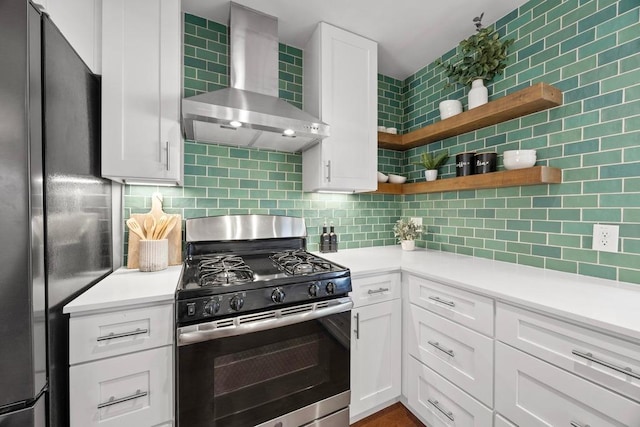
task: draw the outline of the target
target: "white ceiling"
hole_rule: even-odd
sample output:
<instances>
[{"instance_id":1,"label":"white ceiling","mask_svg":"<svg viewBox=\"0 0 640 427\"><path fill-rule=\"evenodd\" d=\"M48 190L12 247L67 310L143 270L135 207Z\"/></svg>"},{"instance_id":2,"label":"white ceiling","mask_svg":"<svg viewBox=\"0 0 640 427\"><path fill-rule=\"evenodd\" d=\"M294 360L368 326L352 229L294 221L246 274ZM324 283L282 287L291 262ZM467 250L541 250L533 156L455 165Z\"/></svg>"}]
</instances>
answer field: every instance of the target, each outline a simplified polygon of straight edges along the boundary
<instances>
[{"instance_id":1,"label":"white ceiling","mask_svg":"<svg viewBox=\"0 0 640 427\"><path fill-rule=\"evenodd\" d=\"M323 21L379 42L379 73L399 79L404 79L451 49L475 31L472 19L484 12L483 23L488 26L528 1L526 0L326 0L234 0L238 3L277 17L279 22L279 37L281 42L302 49L318 22ZM182 0L183 11L228 25L229 0Z\"/></svg>"}]
</instances>

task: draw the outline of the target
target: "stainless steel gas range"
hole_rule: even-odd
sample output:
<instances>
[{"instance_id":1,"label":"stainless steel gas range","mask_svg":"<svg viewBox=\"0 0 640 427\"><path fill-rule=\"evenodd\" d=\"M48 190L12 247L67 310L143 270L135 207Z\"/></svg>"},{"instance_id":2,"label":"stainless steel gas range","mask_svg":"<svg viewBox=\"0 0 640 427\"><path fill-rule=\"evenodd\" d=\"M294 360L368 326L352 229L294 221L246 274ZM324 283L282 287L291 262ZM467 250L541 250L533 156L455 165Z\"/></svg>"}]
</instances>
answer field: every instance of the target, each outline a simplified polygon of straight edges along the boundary
<instances>
[{"instance_id":1,"label":"stainless steel gas range","mask_svg":"<svg viewBox=\"0 0 640 427\"><path fill-rule=\"evenodd\" d=\"M306 227L303 219L283 216L251 215L236 215L190 219L186 223L186 257L176 296L177 376L177 418L179 427L243 427L248 426L295 427L306 425L317 427L343 427L349 424L350 311L353 305L348 295L351 290L350 271L346 268L306 252Z\"/></svg>"}]
</instances>

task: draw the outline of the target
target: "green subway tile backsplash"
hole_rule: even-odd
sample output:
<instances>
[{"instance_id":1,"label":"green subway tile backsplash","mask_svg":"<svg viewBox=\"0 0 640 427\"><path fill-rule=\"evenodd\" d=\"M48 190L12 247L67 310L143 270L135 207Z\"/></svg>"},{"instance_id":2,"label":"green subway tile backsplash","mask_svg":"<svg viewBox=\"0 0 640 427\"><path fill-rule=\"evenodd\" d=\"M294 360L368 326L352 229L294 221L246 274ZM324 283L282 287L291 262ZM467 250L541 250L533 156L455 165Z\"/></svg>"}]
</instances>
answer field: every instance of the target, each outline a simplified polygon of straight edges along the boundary
<instances>
[{"instance_id":1,"label":"green subway tile backsplash","mask_svg":"<svg viewBox=\"0 0 640 427\"><path fill-rule=\"evenodd\" d=\"M310 250L318 249L318 235L324 220L335 222L342 249L395 244L391 226L401 216L421 216L428 231L417 243L420 247L640 284L640 150L640 115L636 109L640 95L640 53L640 6L637 1L532 0L497 21L496 27L500 34L517 39L509 51L509 64L504 73L487 84L491 101L542 80L563 90L564 105L404 152L378 149L379 171L408 176L410 181L423 181L422 168L413 164L423 152L447 149L452 157L440 171L443 178L455 176L455 153L472 150L538 149L538 163L563 168L563 184L401 196L368 194L354 195L309 194L301 192L301 155L185 142L185 184L184 188L125 187L125 216L150 210L150 193L161 190L165 197L165 207L186 217L239 213L266 213L302 216L307 220ZM378 126L395 127L403 134L440 120L438 105L443 99L460 99L465 105L468 88L447 85L442 70L431 63L402 80L378 74ZM185 97L229 85L227 26L185 13L184 80ZM303 51L280 43L280 97L301 108ZM596 222L620 224L621 254L604 254L591 250L592 225ZM457 48L453 46L442 58L453 57Z\"/></svg>"}]
</instances>

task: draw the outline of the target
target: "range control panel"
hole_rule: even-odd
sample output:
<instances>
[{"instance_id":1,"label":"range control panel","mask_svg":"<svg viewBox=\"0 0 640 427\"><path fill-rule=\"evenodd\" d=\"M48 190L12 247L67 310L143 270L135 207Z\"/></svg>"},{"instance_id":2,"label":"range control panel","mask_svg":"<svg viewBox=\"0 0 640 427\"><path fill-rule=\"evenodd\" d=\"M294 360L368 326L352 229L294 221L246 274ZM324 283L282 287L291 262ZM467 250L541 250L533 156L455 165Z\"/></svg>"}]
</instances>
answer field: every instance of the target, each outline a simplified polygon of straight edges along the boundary
<instances>
[{"instance_id":1,"label":"range control panel","mask_svg":"<svg viewBox=\"0 0 640 427\"><path fill-rule=\"evenodd\" d=\"M176 309L177 323L181 325L203 322L235 314L268 309L293 303L311 302L329 297L346 294L351 291L351 277L338 277L330 279L304 282L292 284L226 293L208 296L202 296L191 299L178 300Z\"/></svg>"}]
</instances>

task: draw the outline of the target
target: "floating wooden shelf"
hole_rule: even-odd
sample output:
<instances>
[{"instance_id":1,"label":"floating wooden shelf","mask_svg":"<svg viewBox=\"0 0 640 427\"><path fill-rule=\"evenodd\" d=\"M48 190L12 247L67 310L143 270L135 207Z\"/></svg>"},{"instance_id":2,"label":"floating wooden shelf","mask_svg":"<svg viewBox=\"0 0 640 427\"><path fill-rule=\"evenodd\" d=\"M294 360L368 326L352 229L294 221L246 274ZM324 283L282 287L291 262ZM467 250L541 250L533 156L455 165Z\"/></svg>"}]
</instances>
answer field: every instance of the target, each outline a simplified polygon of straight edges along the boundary
<instances>
[{"instance_id":1,"label":"floating wooden shelf","mask_svg":"<svg viewBox=\"0 0 640 427\"><path fill-rule=\"evenodd\" d=\"M420 194L453 191L522 186L541 184L556 184L562 182L562 173L561 169L544 166L535 166L530 168L511 170L482 174L451 178L439 179L435 181L399 184L378 183L378 190L373 194Z\"/></svg>"},{"instance_id":2,"label":"floating wooden shelf","mask_svg":"<svg viewBox=\"0 0 640 427\"><path fill-rule=\"evenodd\" d=\"M378 147L396 150L405 150L438 141L533 113L554 107L562 104L562 92L553 86L543 83L539 83L532 86L502 97L483 105L403 135L395 135L378 132Z\"/></svg>"}]
</instances>

